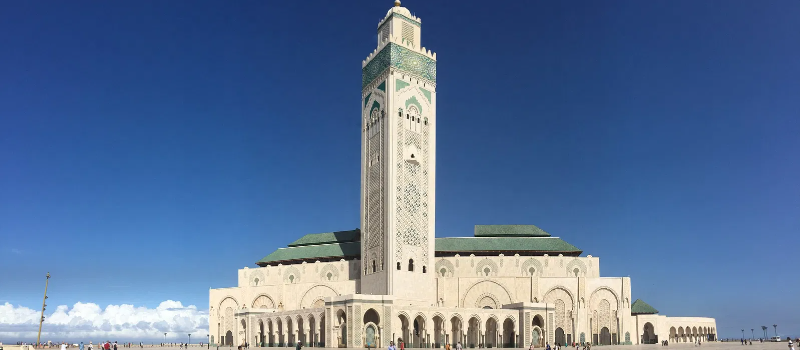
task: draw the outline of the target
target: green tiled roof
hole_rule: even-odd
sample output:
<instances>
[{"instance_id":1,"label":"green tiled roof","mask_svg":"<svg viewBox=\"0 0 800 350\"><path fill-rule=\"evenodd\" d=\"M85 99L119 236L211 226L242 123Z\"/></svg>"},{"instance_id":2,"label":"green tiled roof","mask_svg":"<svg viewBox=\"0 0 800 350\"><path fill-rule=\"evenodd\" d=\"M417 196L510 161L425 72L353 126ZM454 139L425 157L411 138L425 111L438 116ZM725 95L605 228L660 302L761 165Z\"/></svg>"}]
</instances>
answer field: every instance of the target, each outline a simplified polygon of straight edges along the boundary
<instances>
[{"instance_id":1,"label":"green tiled roof","mask_svg":"<svg viewBox=\"0 0 800 350\"><path fill-rule=\"evenodd\" d=\"M338 243L315 245L301 246L297 246L285 248L280 248L257 262L258 265L263 266L271 263L282 262L297 261L310 259L333 258L356 257L360 257L360 242L349 242L345 243Z\"/></svg>"},{"instance_id":2,"label":"green tiled roof","mask_svg":"<svg viewBox=\"0 0 800 350\"><path fill-rule=\"evenodd\" d=\"M631 306L631 315L640 314L657 314L659 310L657 310L650 305L638 298Z\"/></svg>"},{"instance_id":3,"label":"green tiled roof","mask_svg":"<svg viewBox=\"0 0 800 350\"><path fill-rule=\"evenodd\" d=\"M452 238L437 238L435 245L435 252L463 252L486 251L523 251L546 252L575 253L580 254L581 250L557 237L456 237Z\"/></svg>"},{"instance_id":4,"label":"green tiled roof","mask_svg":"<svg viewBox=\"0 0 800 350\"><path fill-rule=\"evenodd\" d=\"M474 237L550 237L551 235L537 226L531 225L475 225Z\"/></svg>"},{"instance_id":5,"label":"green tiled roof","mask_svg":"<svg viewBox=\"0 0 800 350\"><path fill-rule=\"evenodd\" d=\"M352 242L360 240L360 230L358 229L347 231L341 231L325 233L312 234L308 234L293 242L288 245L290 247L294 247L312 245L331 243L337 243Z\"/></svg>"},{"instance_id":6,"label":"green tiled roof","mask_svg":"<svg viewBox=\"0 0 800 350\"><path fill-rule=\"evenodd\" d=\"M435 252L448 254L479 252L526 252L577 255L582 254L581 250L557 237L550 237L550 234L533 225L475 225L475 237L435 238ZM312 261L322 259L360 258L360 229L314 234L308 234L289 244L287 248L280 248L257 262L261 266L279 263L297 263L301 261Z\"/></svg>"}]
</instances>

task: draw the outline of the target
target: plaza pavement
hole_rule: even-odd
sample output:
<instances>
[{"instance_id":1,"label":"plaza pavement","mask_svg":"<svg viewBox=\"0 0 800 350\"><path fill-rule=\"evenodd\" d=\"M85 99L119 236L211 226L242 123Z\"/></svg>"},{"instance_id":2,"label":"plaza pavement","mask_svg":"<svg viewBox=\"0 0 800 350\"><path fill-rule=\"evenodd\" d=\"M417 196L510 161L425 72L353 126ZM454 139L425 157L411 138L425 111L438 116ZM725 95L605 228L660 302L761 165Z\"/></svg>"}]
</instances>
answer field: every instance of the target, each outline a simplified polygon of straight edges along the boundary
<instances>
[{"instance_id":1,"label":"plaza pavement","mask_svg":"<svg viewBox=\"0 0 800 350\"><path fill-rule=\"evenodd\" d=\"M737 342L713 342L711 343L704 343L699 346L685 343L671 344L665 348L659 344L651 345L623 345L593 346L592 348L596 350L688 350L688 349L701 350L789 350L787 342L776 342L755 343L744 346ZM186 350L179 347L166 347L145 345L144 350ZM3 345L4 350L28 350L16 345ZM250 347L250 350L267 350L276 349L295 350L289 347L272 348ZM304 347L304 350L341 350L341 348L313 348ZM211 347L211 350L237 350L236 347ZM206 345L202 347L195 345L188 348L188 350L195 350L207 349ZM142 349L138 347L126 348L119 347L118 350L131 350ZM70 350L77 350L77 348L70 348ZM569 348L562 348L562 350L569 350ZM413 348L405 348L408 350L413 350ZM795 350L800 350L796 345ZM544 350L541 348L535 348L538 350ZM430 350L428 349L419 349L422 350ZM502 348L496 350L502 350Z\"/></svg>"}]
</instances>

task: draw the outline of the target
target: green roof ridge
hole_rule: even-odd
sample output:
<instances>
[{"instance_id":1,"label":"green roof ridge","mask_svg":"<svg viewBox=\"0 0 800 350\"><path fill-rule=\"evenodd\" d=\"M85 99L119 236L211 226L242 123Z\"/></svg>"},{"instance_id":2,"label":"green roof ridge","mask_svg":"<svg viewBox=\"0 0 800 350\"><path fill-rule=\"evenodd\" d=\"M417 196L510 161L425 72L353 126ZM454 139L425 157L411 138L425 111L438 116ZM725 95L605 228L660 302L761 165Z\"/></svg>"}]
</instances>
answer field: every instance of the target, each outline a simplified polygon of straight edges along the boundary
<instances>
[{"instance_id":1,"label":"green roof ridge","mask_svg":"<svg viewBox=\"0 0 800 350\"><path fill-rule=\"evenodd\" d=\"M475 225L474 237L479 237L551 237L549 233L534 225Z\"/></svg>"},{"instance_id":2,"label":"green roof ridge","mask_svg":"<svg viewBox=\"0 0 800 350\"><path fill-rule=\"evenodd\" d=\"M444 238L436 238L435 243L435 251L440 252L459 252L482 251L530 251L543 252L582 253L580 249L558 237L448 237Z\"/></svg>"},{"instance_id":3,"label":"green roof ridge","mask_svg":"<svg viewBox=\"0 0 800 350\"><path fill-rule=\"evenodd\" d=\"M263 266L270 263L306 260L314 258L339 258L360 256L360 242L346 242L344 243L336 243L316 245L299 246L284 248L280 248L258 261L257 264Z\"/></svg>"},{"instance_id":4,"label":"green roof ridge","mask_svg":"<svg viewBox=\"0 0 800 350\"><path fill-rule=\"evenodd\" d=\"M640 314L658 314L659 311L650 305L638 298L631 306L631 315Z\"/></svg>"},{"instance_id":5,"label":"green roof ridge","mask_svg":"<svg viewBox=\"0 0 800 350\"><path fill-rule=\"evenodd\" d=\"M310 245L314 245L331 243L354 242L360 240L360 229L353 229L355 230L343 231L337 231L324 233L306 234L299 239L289 244L288 247L296 247Z\"/></svg>"}]
</instances>

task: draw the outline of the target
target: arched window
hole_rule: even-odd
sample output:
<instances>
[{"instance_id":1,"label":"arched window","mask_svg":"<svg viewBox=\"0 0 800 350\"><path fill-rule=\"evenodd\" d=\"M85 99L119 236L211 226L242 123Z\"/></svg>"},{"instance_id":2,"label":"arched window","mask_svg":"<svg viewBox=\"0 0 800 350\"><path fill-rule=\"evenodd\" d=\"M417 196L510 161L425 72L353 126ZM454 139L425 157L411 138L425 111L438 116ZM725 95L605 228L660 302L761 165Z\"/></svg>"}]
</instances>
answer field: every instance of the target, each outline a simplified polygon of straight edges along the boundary
<instances>
[{"instance_id":1,"label":"arched window","mask_svg":"<svg viewBox=\"0 0 800 350\"><path fill-rule=\"evenodd\" d=\"M491 271L489 267L485 267L483 271L487 277L488 275L489 277L489 275Z\"/></svg>"},{"instance_id":2,"label":"arched window","mask_svg":"<svg viewBox=\"0 0 800 350\"><path fill-rule=\"evenodd\" d=\"M375 273L376 271L376 263L374 259L372 262L372 272Z\"/></svg>"},{"instance_id":3,"label":"arched window","mask_svg":"<svg viewBox=\"0 0 800 350\"><path fill-rule=\"evenodd\" d=\"M330 281L332 277L332 273L330 272L328 272L327 275L327 279Z\"/></svg>"},{"instance_id":4,"label":"arched window","mask_svg":"<svg viewBox=\"0 0 800 350\"><path fill-rule=\"evenodd\" d=\"M440 273L443 278L445 276L447 271L446 268L444 268L444 267L440 269Z\"/></svg>"},{"instance_id":5,"label":"arched window","mask_svg":"<svg viewBox=\"0 0 800 350\"><path fill-rule=\"evenodd\" d=\"M401 270L401 263L399 262L397 262L397 270Z\"/></svg>"},{"instance_id":6,"label":"arched window","mask_svg":"<svg viewBox=\"0 0 800 350\"><path fill-rule=\"evenodd\" d=\"M414 271L414 264L413 259L409 259L408 267L408 271Z\"/></svg>"},{"instance_id":7,"label":"arched window","mask_svg":"<svg viewBox=\"0 0 800 350\"><path fill-rule=\"evenodd\" d=\"M422 269L422 273L426 273L426 266L423 266Z\"/></svg>"}]
</instances>

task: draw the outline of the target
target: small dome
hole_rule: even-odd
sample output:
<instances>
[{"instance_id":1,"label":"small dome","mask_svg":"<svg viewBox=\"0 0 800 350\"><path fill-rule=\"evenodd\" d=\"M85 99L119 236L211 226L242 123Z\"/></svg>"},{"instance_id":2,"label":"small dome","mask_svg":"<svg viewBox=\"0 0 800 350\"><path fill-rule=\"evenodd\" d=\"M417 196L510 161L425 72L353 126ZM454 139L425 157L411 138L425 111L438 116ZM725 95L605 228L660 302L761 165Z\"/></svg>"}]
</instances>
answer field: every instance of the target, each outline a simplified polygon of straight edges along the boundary
<instances>
[{"instance_id":1,"label":"small dome","mask_svg":"<svg viewBox=\"0 0 800 350\"><path fill-rule=\"evenodd\" d=\"M395 6L390 9L387 13L387 17L393 13L397 13L401 15L403 15L410 18L412 16L410 12L407 8L399 6Z\"/></svg>"}]
</instances>

